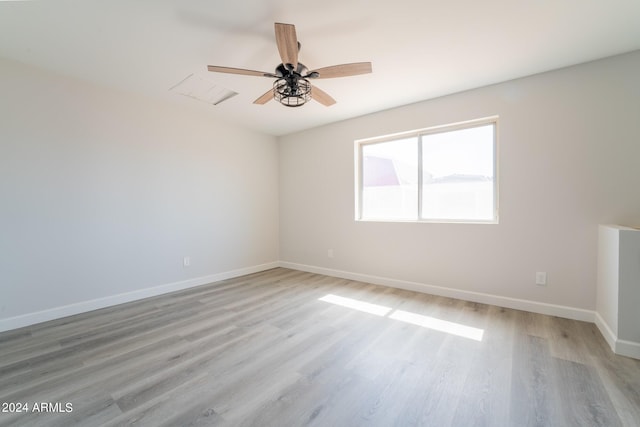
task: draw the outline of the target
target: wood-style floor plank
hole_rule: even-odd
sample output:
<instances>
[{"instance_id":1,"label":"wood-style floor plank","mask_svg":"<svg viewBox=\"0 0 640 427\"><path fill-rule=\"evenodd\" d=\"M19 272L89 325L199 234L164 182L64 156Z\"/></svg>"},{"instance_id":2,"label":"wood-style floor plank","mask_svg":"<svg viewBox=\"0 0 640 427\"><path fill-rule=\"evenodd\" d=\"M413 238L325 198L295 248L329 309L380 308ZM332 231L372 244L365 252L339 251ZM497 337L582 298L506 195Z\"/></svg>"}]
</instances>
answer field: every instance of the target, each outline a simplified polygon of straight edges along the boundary
<instances>
[{"instance_id":1,"label":"wood-style floor plank","mask_svg":"<svg viewBox=\"0 0 640 427\"><path fill-rule=\"evenodd\" d=\"M468 302L280 268L56 320L0 334L0 403L52 403L52 413L0 413L0 426L267 426L582 426L640 426L640 361L614 355L593 324ZM351 300L353 308L326 302L327 295ZM375 314L361 310L357 302L377 305L383 312ZM483 334L480 340L459 333L470 328ZM59 411L68 403L72 404L73 412Z\"/></svg>"}]
</instances>

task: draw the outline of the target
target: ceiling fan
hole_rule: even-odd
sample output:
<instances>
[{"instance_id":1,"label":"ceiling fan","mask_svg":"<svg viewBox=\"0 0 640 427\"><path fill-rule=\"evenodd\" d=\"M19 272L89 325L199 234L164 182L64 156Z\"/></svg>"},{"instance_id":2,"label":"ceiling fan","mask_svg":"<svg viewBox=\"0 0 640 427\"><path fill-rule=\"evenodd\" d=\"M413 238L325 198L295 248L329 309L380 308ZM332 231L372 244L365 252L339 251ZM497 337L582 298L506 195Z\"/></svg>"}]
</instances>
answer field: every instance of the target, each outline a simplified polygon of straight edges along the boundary
<instances>
[{"instance_id":1,"label":"ceiling fan","mask_svg":"<svg viewBox=\"0 0 640 427\"><path fill-rule=\"evenodd\" d=\"M282 63L277 66L274 73L227 67L208 65L208 71L215 72L274 78L273 88L268 91L254 101L254 104L264 104L273 99L288 107L298 107L313 99L327 107L337 102L328 94L310 83L309 79L317 79L343 77L364 74L372 72L371 62L350 63L331 66L310 70L298 60L298 54L301 46L297 39L295 26L291 24L275 23L275 33L277 46Z\"/></svg>"}]
</instances>

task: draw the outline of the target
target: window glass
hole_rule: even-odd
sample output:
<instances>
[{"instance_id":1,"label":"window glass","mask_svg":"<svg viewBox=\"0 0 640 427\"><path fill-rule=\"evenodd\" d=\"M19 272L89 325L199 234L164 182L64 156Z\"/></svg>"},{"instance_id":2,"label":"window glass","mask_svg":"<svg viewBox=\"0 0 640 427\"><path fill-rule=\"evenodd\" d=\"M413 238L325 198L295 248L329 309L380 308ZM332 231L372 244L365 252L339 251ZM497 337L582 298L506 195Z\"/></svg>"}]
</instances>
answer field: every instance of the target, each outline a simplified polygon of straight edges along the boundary
<instances>
[{"instance_id":1,"label":"window glass","mask_svg":"<svg viewBox=\"0 0 640 427\"><path fill-rule=\"evenodd\" d=\"M496 163L496 119L485 119L467 124L459 124L409 133L402 137L385 139L379 142L361 141L357 143L358 150L357 203L357 219L368 220L397 221L493 222L497 222Z\"/></svg>"},{"instance_id":2,"label":"window glass","mask_svg":"<svg viewBox=\"0 0 640 427\"><path fill-rule=\"evenodd\" d=\"M363 218L372 219L394 219L398 220L417 219L418 185L418 137L411 138L380 143L370 144L362 146L362 208Z\"/></svg>"},{"instance_id":3,"label":"window glass","mask_svg":"<svg viewBox=\"0 0 640 427\"><path fill-rule=\"evenodd\" d=\"M421 214L423 219L435 219L492 220L494 213L493 191L494 187L494 148L493 124L447 132L422 135L422 199Z\"/></svg>"}]
</instances>

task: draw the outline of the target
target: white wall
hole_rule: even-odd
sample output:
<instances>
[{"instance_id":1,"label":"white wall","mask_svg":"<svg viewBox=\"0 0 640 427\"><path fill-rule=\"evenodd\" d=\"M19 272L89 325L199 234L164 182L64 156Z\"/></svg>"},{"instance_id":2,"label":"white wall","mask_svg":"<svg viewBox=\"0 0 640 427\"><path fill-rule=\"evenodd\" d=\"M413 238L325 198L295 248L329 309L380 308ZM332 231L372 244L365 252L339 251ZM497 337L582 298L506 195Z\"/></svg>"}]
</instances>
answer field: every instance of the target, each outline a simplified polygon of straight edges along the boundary
<instances>
[{"instance_id":1,"label":"white wall","mask_svg":"<svg viewBox=\"0 0 640 427\"><path fill-rule=\"evenodd\" d=\"M619 276L620 240L619 231L616 226L599 225L597 279L596 283L597 287L596 292L596 313L601 317L596 322L605 324L605 328L609 328L610 332L602 334L606 337L610 336L610 344L618 337L619 294Z\"/></svg>"},{"instance_id":2,"label":"white wall","mask_svg":"<svg viewBox=\"0 0 640 427\"><path fill-rule=\"evenodd\" d=\"M620 229L619 264L619 312L618 337L623 340L635 343L638 351L637 358L640 358L640 314L638 310L640 306L640 230L636 229Z\"/></svg>"},{"instance_id":3,"label":"white wall","mask_svg":"<svg viewBox=\"0 0 640 427\"><path fill-rule=\"evenodd\" d=\"M637 309L640 305L640 228L634 228L615 225L599 225L597 294L596 303L596 324L611 347L613 351L619 354L640 359L640 314Z\"/></svg>"},{"instance_id":4,"label":"white wall","mask_svg":"<svg viewBox=\"0 0 640 427\"><path fill-rule=\"evenodd\" d=\"M290 265L325 269L329 272L348 272L458 290L469 295L473 292L587 310L595 310L598 223L640 224L640 79L640 52L624 55L377 113L280 138L280 259ZM499 114L499 181L500 224L480 225L405 223L371 223L354 221L354 140L408 130L486 117ZM539 287L534 284L536 271L548 272L548 287ZM327 249L334 249L334 259L327 258Z\"/></svg>"},{"instance_id":5,"label":"white wall","mask_svg":"<svg viewBox=\"0 0 640 427\"><path fill-rule=\"evenodd\" d=\"M258 269L278 261L278 150L275 138L213 121L210 116L186 111L130 94L124 94L15 63L1 61L0 74L0 330L181 287L189 286L229 273ZM182 264L185 254L191 257L191 266L185 269Z\"/></svg>"}]
</instances>

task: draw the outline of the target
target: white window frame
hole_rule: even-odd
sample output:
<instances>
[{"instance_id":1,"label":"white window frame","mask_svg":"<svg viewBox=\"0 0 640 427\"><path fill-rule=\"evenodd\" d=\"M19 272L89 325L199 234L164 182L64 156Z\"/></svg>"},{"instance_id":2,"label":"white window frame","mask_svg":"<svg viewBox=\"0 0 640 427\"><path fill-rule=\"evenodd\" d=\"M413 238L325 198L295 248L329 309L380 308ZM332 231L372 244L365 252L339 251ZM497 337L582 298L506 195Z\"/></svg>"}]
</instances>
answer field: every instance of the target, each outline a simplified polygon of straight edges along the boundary
<instances>
[{"instance_id":1,"label":"white window frame","mask_svg":"<svg viewBox=\"0 0 640 427\"><path fill-rule=\"evenodd\" d=\"M499 220L498 199L498 181L498 129L498 115L484 118L431 127L365 139L359 139L354 142L355 176L355 220L366 222L407 222L430 223L453 223L476 224L498 224ZM493 219L488 220L466 219L422 219L422 163L422 136L471 128L489 125L494 125L493 158L494 177L493 182ZM418 199L417 218L404 220L396 219L378 219L362 218L363 169L362 164L362 147L366 145L397 140L412 137L418 137Z\"/></svg>"}]
</instances>

